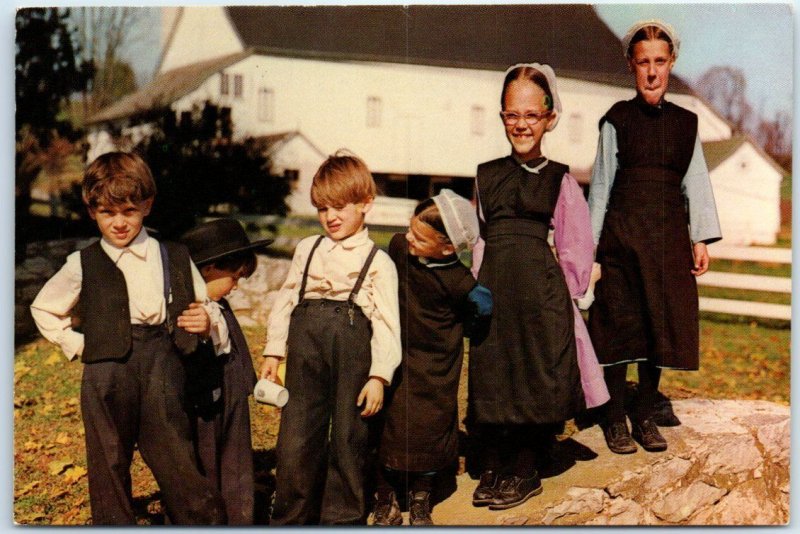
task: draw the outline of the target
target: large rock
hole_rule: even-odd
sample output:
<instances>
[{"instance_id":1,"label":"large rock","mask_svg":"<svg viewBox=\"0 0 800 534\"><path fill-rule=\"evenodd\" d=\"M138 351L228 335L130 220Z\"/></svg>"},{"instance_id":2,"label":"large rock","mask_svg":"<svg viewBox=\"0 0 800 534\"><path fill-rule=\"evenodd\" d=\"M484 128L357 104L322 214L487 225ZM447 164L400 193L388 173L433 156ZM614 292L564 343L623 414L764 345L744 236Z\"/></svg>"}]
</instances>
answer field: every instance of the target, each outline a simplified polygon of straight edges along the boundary
<instances>
[{"instance_id":1,"label":"large rock","mask_svg":"<svg viewBox=\"0 0 800 534\"><path fill-rule=\"evenodd\" d=\"M600 429L595 426L573 435L558 444L553 452L554 464L567 466L543 480L544 492L520 506L502 513L471 507L471 494L478 482L465 474L458 477L456 494L434 508L433 517L436 525L541 525L785 525L789 518L789 458L790 432L789 407L763 401L739 401L690 399L673 401L673 409L683 425L661 429L669 444L668 451L651 454L641 449L630 455L615 455L608 450Z\"/></svg>"}]
</instances>

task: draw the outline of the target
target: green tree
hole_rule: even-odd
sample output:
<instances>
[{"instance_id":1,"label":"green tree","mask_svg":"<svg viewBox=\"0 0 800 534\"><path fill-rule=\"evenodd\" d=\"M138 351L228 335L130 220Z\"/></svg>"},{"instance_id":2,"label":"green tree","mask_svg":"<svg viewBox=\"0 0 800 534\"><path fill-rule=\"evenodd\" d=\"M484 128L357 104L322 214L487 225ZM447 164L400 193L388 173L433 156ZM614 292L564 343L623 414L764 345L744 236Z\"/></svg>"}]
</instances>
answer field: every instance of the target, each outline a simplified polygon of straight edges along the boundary
<instances>
[{"instance_id":1,"label":"green tree","mask_svg":"<svg viewBox=\"0 0 800 534\"><path fill-rule=\"evenodd\" d=\"M254 140L234 141L232 137L233 127L230 116L230 109L208 103L201 109L182 113L179 117L169 109L140 118L144 122L157 123L156 131L137 148L151 167L158 189L156 200L147 224L158 230L167 238L174 238L194 225L198 217L220 214L220 206L226 215L239 213L286 215L288 209L284 199L290 193L290 177L271 173L271 162L263 154L263 149Z\"/></svg>"},{"instance_id":2,"label":"green tree","mask_svg":"<svg viewBox=\"0 0 800 534\"><path fill-rule=\"evenodd\" d=\"M93 73L90 65L76 62L76 50L71 29L67 22L69 11L53 8L25 8L17 10L15 19L16 33L15 60L16 138L15 199L17 261L23 257L32 226L30 222L31 184L43 167L57 168L65 153L70 152L64 145L78 138L70 123L60 119L60 113L71 95L85 88Z\"/></svg>"}]
</instances>

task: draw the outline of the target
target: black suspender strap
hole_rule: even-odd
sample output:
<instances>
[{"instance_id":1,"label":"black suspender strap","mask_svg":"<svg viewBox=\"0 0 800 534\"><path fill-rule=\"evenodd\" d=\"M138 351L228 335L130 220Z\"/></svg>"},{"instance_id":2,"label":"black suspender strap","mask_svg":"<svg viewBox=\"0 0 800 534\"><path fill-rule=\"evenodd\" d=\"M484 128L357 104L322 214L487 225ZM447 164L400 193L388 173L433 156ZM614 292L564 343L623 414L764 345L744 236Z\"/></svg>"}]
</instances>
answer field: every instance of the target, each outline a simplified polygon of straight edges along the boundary
<instances>
[{"instance_id":1,"label":"black suspender strap","mask_svg":"<svg viewBox=\"0 0 800 534\"><path fill-rule=\"evenodd\" d=\"M165 302L166 322L169 333L172 334L174 328L169 311L169 306L171 299L171 287L169 263L169 257L166 245L162 242L159 242L164 282L164 296Z\"/></svg>"},{"instance_id":2,"label":"black suspender strap","mask_svg":"<svg viewBox=\"0 0 800 534\"><path fill-rule=\"evenodd\" d=\"M325 236L320 235L310 250L304 270L299 294L299 302L302 302L304 300L305 290L307 282L308 273L312 258L315 251L318 247Z\"/></svg>"},{"instance_id":3,"label":"black suspender strap","mask_svg":"<svg viewBox=\"0 0 800 534\"><path fill-rule=\"evenodd\" d=\"M360 272L357 280L348 298L348 314L351 326L353 326L354 316L355 299L360 289L375 255L377 254L378 250L377 246L374 244Z\"/></svg>"}]
</instances>

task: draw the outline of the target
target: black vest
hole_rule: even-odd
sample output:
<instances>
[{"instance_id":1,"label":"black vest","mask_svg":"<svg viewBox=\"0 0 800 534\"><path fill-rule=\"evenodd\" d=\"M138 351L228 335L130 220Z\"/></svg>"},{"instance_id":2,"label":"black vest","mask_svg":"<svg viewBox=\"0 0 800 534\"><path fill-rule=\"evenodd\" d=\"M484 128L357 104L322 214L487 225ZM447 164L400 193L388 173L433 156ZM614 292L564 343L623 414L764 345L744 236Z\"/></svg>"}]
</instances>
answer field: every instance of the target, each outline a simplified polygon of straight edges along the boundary
<instances>
[{"instance_id":1,"label":"black vest","mask_svg":"<svg viewBox=\"0 0 800 534\"><path fill-rule=\"evenodd\" d=\"M80 251L82 274L82 282L79 306L84 337L84 349L80 360L85 363L107 360L120 360L126 358L131 348L131 324L127 288L124 276L105 252L98 241ZM194 294L188 249L182 245L174 243L165 243L168 252L172 301L166 305L172 324L194 299ZM175 326L172 335L175 345L181 353L188 354L197 349L198 336Z\"/></svg>"},{"instance_id":2,"label":"black vest","mask_svg":"<svg viewBox=\"0 0 800 534\"><path fill-rule=\"evenodd\" d=\"M616 130L618 145L618 152L617 156L620 170L640 168L660 168L671 171L682 177L686 174L694 151L697 131L697 115L665 100L660 107L650 106L640 96L631 100L616 102L601 120L600 124L607 120Z\"/></svg>"}]
</instances>

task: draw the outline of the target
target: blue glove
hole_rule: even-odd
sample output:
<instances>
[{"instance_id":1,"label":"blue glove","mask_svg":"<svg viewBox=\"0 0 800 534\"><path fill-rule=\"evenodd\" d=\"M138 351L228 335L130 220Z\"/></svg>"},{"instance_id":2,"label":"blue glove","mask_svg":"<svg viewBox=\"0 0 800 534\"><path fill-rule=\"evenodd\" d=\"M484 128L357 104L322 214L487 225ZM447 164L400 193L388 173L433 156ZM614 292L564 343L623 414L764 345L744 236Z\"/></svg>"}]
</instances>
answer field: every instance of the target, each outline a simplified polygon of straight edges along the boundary
<instances>
[{"instance_id":1,"label":"blue glove","mask_svg":"<svg viewBox=\"0 0 800 534\"><path fill-rule=\"evenodd\" d=\"M491 291L487 288L477 283L476 286L472 289L468 295L468 300L474 304L477 317L485 317L491 315L493 307L493 301Z\"/></svg>"}]
</instances>

